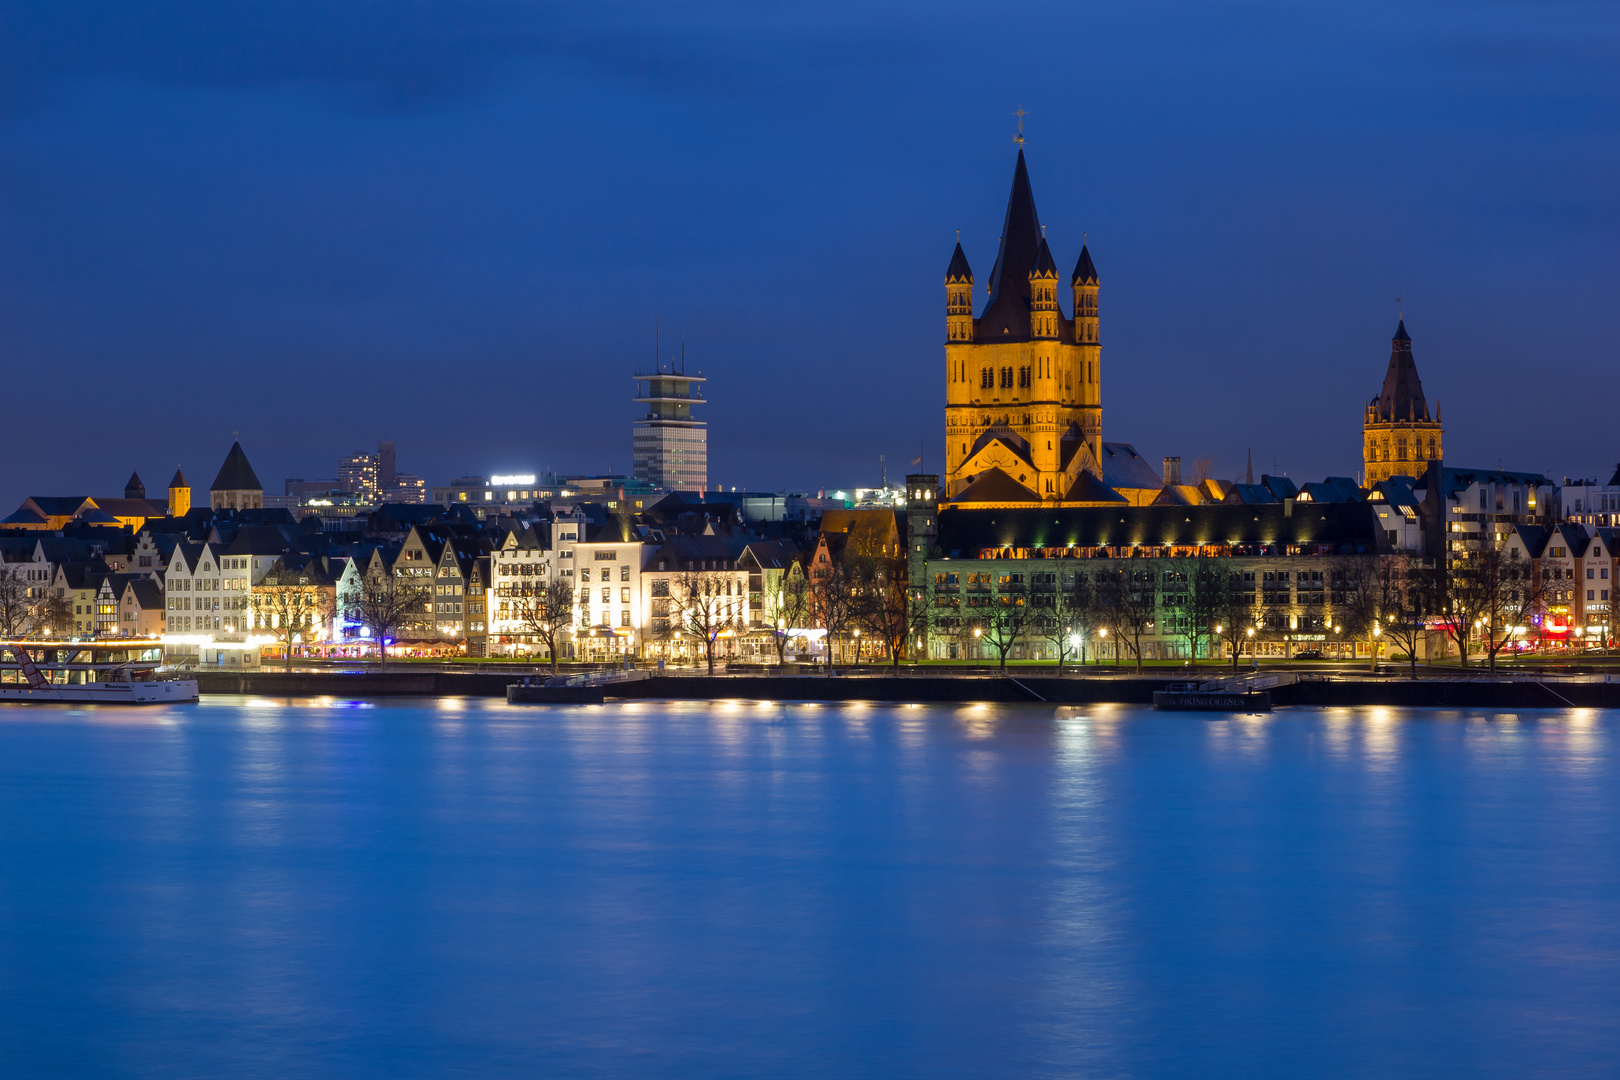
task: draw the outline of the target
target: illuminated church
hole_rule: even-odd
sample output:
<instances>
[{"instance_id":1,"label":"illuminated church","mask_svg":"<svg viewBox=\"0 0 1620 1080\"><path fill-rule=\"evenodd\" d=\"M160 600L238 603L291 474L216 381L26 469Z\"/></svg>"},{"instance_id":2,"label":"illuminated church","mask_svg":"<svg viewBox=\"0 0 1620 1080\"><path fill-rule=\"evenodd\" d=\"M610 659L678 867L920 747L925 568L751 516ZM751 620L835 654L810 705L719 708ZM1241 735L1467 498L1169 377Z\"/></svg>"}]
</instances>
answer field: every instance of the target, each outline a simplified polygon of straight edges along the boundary
<instances>
[{"instance_id":1,"label":"illuminated church","mask_svg":"<svg viewBox=\"0 0 1620 1080\"><path fill-rule=\"evenodd\" d=\"M996 260L985 285L984 306L975 317L975 278L959 242L946 272L946 497L956 503L988 506L1039 503L1054 505L1138 504L1152 500L1164 486L1161 478L1129 445L1102 442L1101 418L1098 272L1084 243L1068 281L1072 318L1062 311L1060 274L1035 206L1024 155L1019 149Z\"/></svg>"}]
</instances>

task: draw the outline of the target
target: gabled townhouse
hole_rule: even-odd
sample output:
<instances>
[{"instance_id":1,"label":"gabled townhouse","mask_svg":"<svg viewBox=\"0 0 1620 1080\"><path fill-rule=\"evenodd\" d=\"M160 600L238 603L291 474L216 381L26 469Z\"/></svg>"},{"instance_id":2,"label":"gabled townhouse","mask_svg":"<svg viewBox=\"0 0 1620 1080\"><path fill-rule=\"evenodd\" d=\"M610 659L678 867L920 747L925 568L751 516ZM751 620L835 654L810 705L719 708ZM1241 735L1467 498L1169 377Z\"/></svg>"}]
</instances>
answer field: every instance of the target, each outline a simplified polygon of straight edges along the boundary
<instances>
[{"instance_id":1,"label":"gabled townhouse","mask_svg":"<svg viewBox=\"0 0 1620 1080\"><path fill-rule=\"evenodd\" d=\"M149 576L136 576L125 582L118 603L118 635L145 638L159 638L164 632L166 621L166 598L161 583Z\"/></svg>"},{"instance_id":2,"label":"gabled townhouse","mask_svg":"<svg viewBox=\"0 0 1620 1080\"><path fill-rule=\"evenodd\" d=\"M235 593L224 585L229 577L223 567L223 545L216 543L182 543L176 544L164 573L168 630L170 634L213 634L221 631L237 633L236 619L246 614L225 604L226 597Z\"/></svg>"},{"instance_id":3,"label":"gabled townhouse","mask_svg":"<svg viewBox=\"0 0 1620 1080\"><path fill-rule=\"evenodd\" d=\"M492 585L489 618L490 652L511 655L529 651L535 636L524 617L525 610L542 594L553 578L551 571L550 527L516 527L505 529L491 554Z\"/></svg>"},{"instance_id":4,"label":"gabled townhouse","mask_svg":"<svg viewBox=\"0 0 1620 1080\"><path fill-rule=\"evenodd\" d=\"M308 656L317 651L324 652L332 637L335 619L336 581L326 557L289 552L275 560L253 585L253 629L258 636L274 638L274 644L261 647L261 662L264 647L285 658L290 653Z\"/></svg>"},{"instance_id":5,"label":"gabled townhouse","mask_svg":"<svg viewBox=\"0 0 1620 1080\"><path fill-rule=\"evenodd\" d=\"M740 547L729 537L710 532L668 536L662 544L648 544L640 577L644 585L647 619L644 650L665 659L698 661L704 657L704 645L692 632L682 611L690 593L698 593L714 604L717 617L730 624L718 643L717 658L737 656L740 632L745 632L751 618L748 600L748 572L739 564ZM581 613L581 624L589 617Z\"/></svg>"},{"instance_id":6,"label":"gabled townhouse","mask_svg":"<svg viewBox=\"0 0 1620 1080\"><path fill-rule=\"evenodd\" d=\"M107 572L104 564L75 561L60 564L56 567L51 589L71 605L72 628L70 632L75 636L89 636L95 632L95 599L99 586L99 576Z\"/></svg>"},{"instance_id":7,"label":"gabled townhouse","mask_svg":"<svg viewBox=\"0 0 1620 1080\"><path fill-rule=\"evenodd\" d=\"M601 526L579 525L578 539L571 545L576 595L574 643L576 657L589 660L605 660L638 655L643 644L646 606L641 583L651 536L663 534L616 518Z\"/></svg>"},{"instance_id":8,"label":"gabled townhouse","mask_svg":"<svg viewBox=\"0 0 1620 1080\"><path fill-rule=\"evenodd\" d=\"M447 529L413 527L407 534L395 563L396 573L426 578L433 592L423 615L409 631L402 630L398 645L403 650L429 654L461 651L469 655L484 655L487 647L489 591L488 555L491 544L469 529L453 526Z\"/></svg>"},{"instance_id":9,"label":"gabled townhouse","mask_svg":"<svg viewBox=\"0 0 1620 1080\"><path fill-rule=\"evenodd\" d=\"M782 616L784 591L790 582L804 580L804 557L790 540L752 541L745 546L738 560L739 567L748 575L748 631L743 638L743 652L746 657L772 662L777 659L775 638L779 635L792 638L794 630L807 631L807 626L789 626Z\"/></svg>"}]
</instances>

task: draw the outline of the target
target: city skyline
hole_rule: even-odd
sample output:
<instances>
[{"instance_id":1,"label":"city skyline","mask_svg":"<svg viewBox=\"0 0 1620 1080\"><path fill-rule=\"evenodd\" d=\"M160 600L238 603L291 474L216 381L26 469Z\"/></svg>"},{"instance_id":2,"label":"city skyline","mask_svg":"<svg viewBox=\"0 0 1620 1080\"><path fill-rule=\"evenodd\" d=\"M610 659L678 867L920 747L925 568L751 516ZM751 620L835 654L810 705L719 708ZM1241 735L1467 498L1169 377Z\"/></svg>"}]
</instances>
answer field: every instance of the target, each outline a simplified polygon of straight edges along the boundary
<instances>
[{"instance_id":1,"label":"city skyline","mask_svg":"<svg viewBox=\"0 0 1620 1080\"><path fill-rule=\"evenodd\" d=\"M981 29L991 44L1014 39L1029 16L1048 20L1056 37L1113 44L1018 67L965 57L951 8L919 16L834 9L797 17L701 9L673 28L648 9L562 15L504 8L498 44L475 30L496 9L423 7L416 20L386 25L356 13L332 26L344 48L316 55L290 22L250 8L175 37L190 8L178 4L90 27L59 12L16 9L0 95L0 157L9 180L0 209L0 353L15 370L72 370L120 390L73 409L86 436L53 447L29 485L59 491L112 491L133 467L147 477L206 467L237 430L267 478L326 475L333 459L384 435L409 446L414 470L439 483L464 470L631 471L625 378L652 358L655 319L717 383L707 408L714 483L779 490L876 481L877 459L942 461L940 282L956 232L974 265L987 268L995 245L1018 108L1061 266L1073 263L1082 234L1106 275L1107 430L1150 459L1214 457L1217 475L1238 476L1252 448L1256 471L1355 476L1362 405L1377 393L1400 295L1430 396L1447 410L1447 462L1578 475L1606 471L1615 455L1603 438L1614 222L1604 209L1613 90L1579 11L1506 8L1459 39L1438 15L1373 8L1359 14L1219 19L1173 5L1152 13L1040 11ZM14 457L38 449L58 423L44 406L18 415L0 440ZM1557 435L1506 451L1498 433L1528 424ZM487 418L514 394L536 403L531 416ZM0 502L40 494L8 479ZM451 379L463 393L424 392Z\"/></svg>"}]
</instances>

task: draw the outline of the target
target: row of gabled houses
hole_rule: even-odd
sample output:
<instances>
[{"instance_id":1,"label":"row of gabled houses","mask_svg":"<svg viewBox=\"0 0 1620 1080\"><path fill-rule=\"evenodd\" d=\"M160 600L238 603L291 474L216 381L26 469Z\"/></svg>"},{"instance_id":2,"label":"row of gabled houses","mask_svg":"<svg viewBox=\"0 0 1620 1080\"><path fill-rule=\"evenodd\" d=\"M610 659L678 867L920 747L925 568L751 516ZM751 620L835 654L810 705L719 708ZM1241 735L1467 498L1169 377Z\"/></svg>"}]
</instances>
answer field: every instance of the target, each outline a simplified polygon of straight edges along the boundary
<instances>
[{"instance_id":1,"label":"row of gabled houses","mask_svg":"<svg viewBox=\"0 0 1620 1080\"><path fill-rule=\"evenodd\" d=\"M772 659L786 637L793 655L818 655L822 646L813 615L802 626L786 625L778 602L785 582L854 555L905 562L914 589L943 589L967 608L993 600L1013 603L1064 576L1145 565L1132 561L1212 546L1243 565L1238 572L1270 610L1289 613L1264 627L1280 649L1333 641L1335 561L1350 554L1432 559L1483 539L1519 552L1550 584L1539 635L1564 640L1609 641L1620 479L1571 490L1535 473L1449 468L1434 460L1417 476L1392 475L1365 487L1342 477L1299 485L1286 477L1181 483L1170 461L1159 478L1124 444L1105 444L1111 487L1131 497L1049 508L963 496L942 503L936 477L912 477L904 508L830 509L815 523L745 521L737 504L677 493L640 512L610 501L543 504L481 519L463 507L386 505L369 514L365 529L326 533L320 521L257 505L257 477L234 445L204 507L193 507L179 472L165 502L149 501L134 476L122 499L30 499L0 534L0 572L50 609L32 629L76 637L161 636L172 659L211 666L252 665L286 653L375 654L376 634L356 613L355 597L368 573L385 575L421 585L419 609L389 634L394 655L507 655L545 652L527 611L553 581L565 586L572 610L558 648L565 657L590 660L642 657L694 658L702 649L681 616L681 595L694 577L713 601L723 657ZM917 646L940 659L975 655L969 620L958 618L918 628ZM1153 659L1176 658L1185 650L1174 614L1167 611L1146 642ZM279 599L295 591L313 597L292 626ZM1031 641L1021 654L1039 658L1042 648Z\"/></svg>"}]
</instances>

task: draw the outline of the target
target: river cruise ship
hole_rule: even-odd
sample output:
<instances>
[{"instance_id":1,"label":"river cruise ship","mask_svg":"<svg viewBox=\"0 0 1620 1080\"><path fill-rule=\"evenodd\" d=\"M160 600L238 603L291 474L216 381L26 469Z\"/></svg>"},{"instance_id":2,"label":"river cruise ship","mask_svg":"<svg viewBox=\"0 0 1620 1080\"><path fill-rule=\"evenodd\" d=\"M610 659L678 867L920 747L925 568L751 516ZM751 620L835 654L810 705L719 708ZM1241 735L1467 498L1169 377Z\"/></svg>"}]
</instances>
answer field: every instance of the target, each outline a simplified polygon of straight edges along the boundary
<instances>
[{"instance_id":1,"label":"river cruise ship","mask_svg":"<svg viewBox=\"0 0 1620 1080\"><path fill-rule=\"evenodd\" d=\"M199 697L196 679L162 674L163 646L159 640L134 639L87 642L40 641L4 641L0 647L0 701L95 704L149 704L195 702Z\"/></svg>"}]
</instances>

